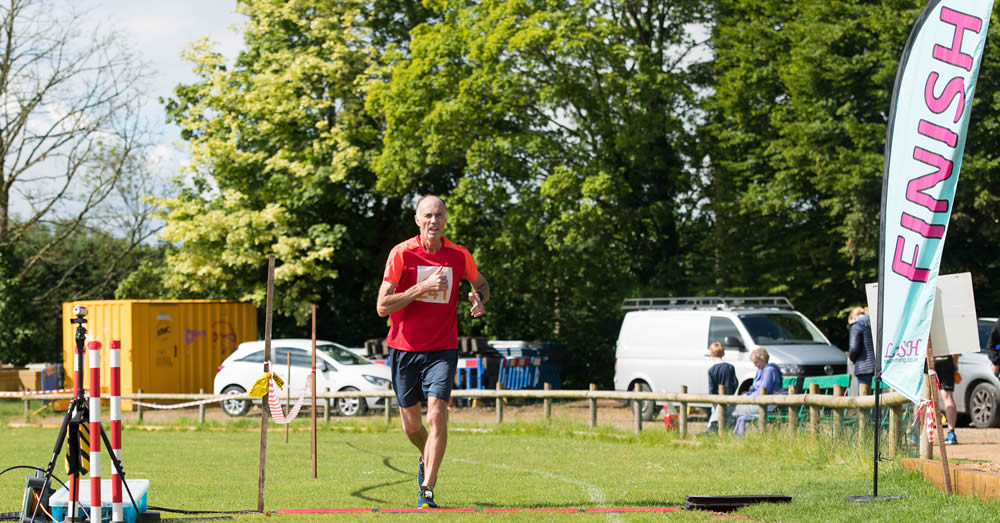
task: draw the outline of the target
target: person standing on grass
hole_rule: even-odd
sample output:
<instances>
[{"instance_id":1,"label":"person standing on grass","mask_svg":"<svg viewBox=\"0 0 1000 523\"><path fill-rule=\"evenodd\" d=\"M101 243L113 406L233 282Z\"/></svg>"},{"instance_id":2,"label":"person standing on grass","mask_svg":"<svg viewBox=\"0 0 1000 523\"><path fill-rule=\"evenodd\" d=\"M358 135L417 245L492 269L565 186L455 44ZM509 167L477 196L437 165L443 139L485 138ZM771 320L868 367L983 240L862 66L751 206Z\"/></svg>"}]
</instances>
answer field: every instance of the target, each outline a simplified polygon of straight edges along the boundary
<instances>
[{"instance_id":1,"label":"person standing on grass","mask_svg":"<svg viewBox=\"0 0 1000 523\"><path fill-rule=\"evenodd\" d=\"M709 348L710 356L714 364L709 368L708 373L709 387L708 394L718 394L718 385L725 385L727 394L735 394L738 387L738 381L735 372L735 368L731 363L725 362L723 358L725 353L724 346L718 342L712 342ZM719 409L717 406L713 406L708 426L705 432L714 433L718 432Z\"/></svg>"},{"instance_id":2,"label":"person standing on grass","mask_svg":"<svg viewBox=\"0 0 1000 523\"><path fill-rule=\"evenodd\" d=\"M854 364L854 372L859 384L867 384L871 386L877 367L877 363L875 359L874 345L870 318L863 307L855 307L850 311L848 320L849 332L849 358Z\"/></svg>"},{"instance_id":3,"label":"person standing on grass","mask_svg":"<svg viewBox=\"0 0 1000 523\"><path fill-rule=\"evenodd\" d=\"M393 385L401 414L402 427L408 439L420 452L417 479L419 488L417 508L437 508L434 493L440 465L446 448L448 405L457 365L457 307L461 279L470 280L472 288L467 297L472 304L470 311L473 317L482 316L490 294L489 286L468 250L444 238L443 232L447 219L447 212L444 202L438 196L426 195L417 202L415 218L419 231L418 235L396 245L389 254L377 300L377 312L380 317L390 316L390 330L385 343L390 349L389 364L391 368ZM427 406L427 428L423 425L421 414L424 402Z\"/></svg>"}]
</instances>

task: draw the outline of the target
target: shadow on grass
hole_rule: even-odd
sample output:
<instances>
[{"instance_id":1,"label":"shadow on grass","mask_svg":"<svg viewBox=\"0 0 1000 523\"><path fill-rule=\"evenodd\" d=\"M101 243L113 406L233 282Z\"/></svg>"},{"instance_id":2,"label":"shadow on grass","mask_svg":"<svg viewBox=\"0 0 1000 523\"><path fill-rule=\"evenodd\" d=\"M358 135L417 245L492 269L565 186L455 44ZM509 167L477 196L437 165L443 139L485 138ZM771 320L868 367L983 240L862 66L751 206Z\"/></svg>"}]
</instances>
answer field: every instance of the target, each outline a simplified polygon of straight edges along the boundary
<instances>
[{"instance_id":1,"label":"shadow on grass","mask_svg":"<svg viewBox=\"0 0 1000 523\"><path fill-rule=\"evenodd\" d=\"M352 492L350 495L361 500L377 503L387 503L388 500L377 498L367 495L368 492L387 487L398 485L411 481L416 482L416 474L405 471L393 465L390 456L380 455L370 450L359 447L348 441L346 445L352 449L360 452L378 456L382 458L382 462L384 467L395 472L406 475L407 478L396 481L385 482L367 486Z\"/></svg>"}]
</instances>

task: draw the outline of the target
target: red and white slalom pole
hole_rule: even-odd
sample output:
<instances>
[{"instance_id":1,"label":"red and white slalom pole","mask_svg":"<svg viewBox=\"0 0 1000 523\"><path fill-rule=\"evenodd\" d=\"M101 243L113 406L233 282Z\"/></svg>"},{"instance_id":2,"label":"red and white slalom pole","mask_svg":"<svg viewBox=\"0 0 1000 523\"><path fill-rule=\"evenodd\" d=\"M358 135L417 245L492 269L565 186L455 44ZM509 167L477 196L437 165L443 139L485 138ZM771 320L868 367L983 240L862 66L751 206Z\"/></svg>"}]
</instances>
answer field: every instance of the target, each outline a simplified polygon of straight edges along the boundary
<instances>
[{"instance_id":1,"label":"red and white slalom pole","mask_svg":"<svg viewBox=\"0 0 1000 523\"><path fill-rule=\"evenodd\" d=\"M111 452L117 462L121 464L121 444L121 422L120 353L121 344L120 340L112 340L110 355L110 434ZM116 466L112 463L111 487L112 491L112 522L124 522L124 517L122 501L122 479Z\"/></svg>"},{"instance_id":2,"label":"red and white slalom pole","mask_svg":"<svg viewBox=\"0 0 1000 523\"><path fill-rule=\"evenodd\" d=\"M89 420L90 440L90 485L91 493L90 509L90 521L95 522L101 521L102 502L101 497L101 457L100 453L101 439L100 396L100 356L101 342L92 340L88 345L89 366L90 374Z\"/></svg>"}]
</instances>

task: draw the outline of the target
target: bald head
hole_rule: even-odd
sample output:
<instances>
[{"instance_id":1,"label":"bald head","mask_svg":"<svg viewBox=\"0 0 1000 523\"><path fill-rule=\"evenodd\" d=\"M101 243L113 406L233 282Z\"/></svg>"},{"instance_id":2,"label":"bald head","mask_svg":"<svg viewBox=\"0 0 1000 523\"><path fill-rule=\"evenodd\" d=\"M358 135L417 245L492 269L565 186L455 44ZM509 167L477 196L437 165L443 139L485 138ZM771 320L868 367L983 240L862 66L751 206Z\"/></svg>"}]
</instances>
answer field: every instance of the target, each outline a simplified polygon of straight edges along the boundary
<instances>
[{"instance_id":1,"label":"bald head","mask_svg":"<svg viewBox=\"0 0 1000 523\"><path fill-rule=\"evenodd\" d=\"M443 232L447 219L447 211L444 203L439 197L432 195L427 195L418 200L415 216L415 220L420 232L421 241L425 248L432 252L436 252L440 247L443 236Z\"/></svg>"}]
</instances>

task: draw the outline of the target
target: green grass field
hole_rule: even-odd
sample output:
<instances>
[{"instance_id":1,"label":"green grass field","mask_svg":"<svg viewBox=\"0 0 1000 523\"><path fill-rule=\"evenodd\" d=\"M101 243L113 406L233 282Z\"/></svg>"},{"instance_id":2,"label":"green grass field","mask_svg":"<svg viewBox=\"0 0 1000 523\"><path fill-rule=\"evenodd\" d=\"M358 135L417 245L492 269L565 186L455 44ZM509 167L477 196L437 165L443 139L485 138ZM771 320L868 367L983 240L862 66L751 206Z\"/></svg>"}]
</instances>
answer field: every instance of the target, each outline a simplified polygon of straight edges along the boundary
<instances>
[{"instance_id":1,"label":"green grass field","mask_svg":"<svg viewBox=\"0 0 1000 523\"><path fill-rule=\"evenodd\" d=\"M699 445L677 441L675 434L652 428L639 437L609 428L591 432L583 426L556 421L551 424L466 425L454 427L436 491L440 505L449 508L562 508L683 506L687 495L781 494L793 497L791 504L750 506L738 512L751 520L792 521L926 520L933 516L943 521L995 521L1000 505L964 498L949 498L893 462L880 466L879 494L903 496L903 500L862 504L845 501L848 496L872 494L871 453L848 445L778 433L762 435L751 433L742 442L729 437L698 439ZM284 430L271 423L267 449L265 510L320 508L409 508L415 505L417 454L395 424L387 428L379 419L366 422L340 422L320 427L318 479L312 479L307 424L296 422L288 444L284 443ZM158 431L127 429L123 435L126 477L150 479L149 504L166 508L229 511L257 509L259 426L253 417L238 422L190 431L185 421ZM14 465L46 465L58 430L14 427L0 427L0 470ZM673 513L591 514L436 514L435 519L475 518L510 521L605 519L636 521L658 519L712 519L712 512L682 511ZM18 511L28 470L16 470L0 476L0 512ZM290 521L356 520L400 517L386 514L271 515L274 519ZM238 515L240 521L261 520L263 514ZM105 457L103 476L110 477L110 464ZM65 480L60 462L56 475Z\"/></svg>"}]
</instances>

